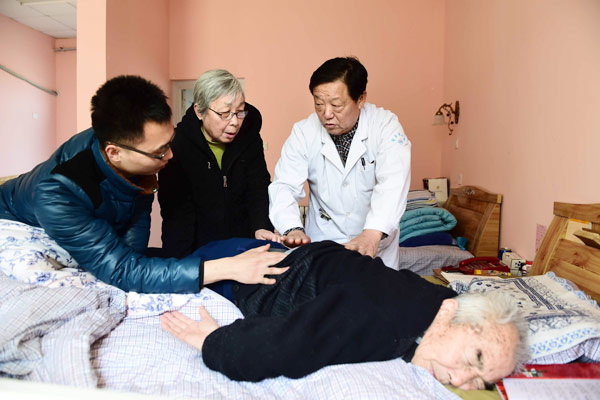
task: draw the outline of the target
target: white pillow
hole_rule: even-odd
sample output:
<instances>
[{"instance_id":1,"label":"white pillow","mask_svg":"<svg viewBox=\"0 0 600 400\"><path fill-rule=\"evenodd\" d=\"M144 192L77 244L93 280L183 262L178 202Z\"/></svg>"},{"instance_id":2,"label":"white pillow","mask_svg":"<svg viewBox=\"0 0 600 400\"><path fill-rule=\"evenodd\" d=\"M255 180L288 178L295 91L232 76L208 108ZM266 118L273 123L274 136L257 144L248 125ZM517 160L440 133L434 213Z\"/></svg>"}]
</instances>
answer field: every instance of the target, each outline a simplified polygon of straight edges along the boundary
<instances>
[{"instance_id":1,"label":"white pillow","mask_svg":"<svg viewBox=\"0 0 600 400\"><path fill-rule=\"evenodd\" d=\"M554 273L550 272L544 275L519 278L498 279L475 278L468 283L455 281L449 286L459 293L468 292L484 292L495 290L511 295L517 302L529 325L529 335L531 358L529 362L537 364L562 363L570 362L582 356L592 360L600 361L600 308L596 302L565 279L557 277Z\"/></svg>"}]
</instances>

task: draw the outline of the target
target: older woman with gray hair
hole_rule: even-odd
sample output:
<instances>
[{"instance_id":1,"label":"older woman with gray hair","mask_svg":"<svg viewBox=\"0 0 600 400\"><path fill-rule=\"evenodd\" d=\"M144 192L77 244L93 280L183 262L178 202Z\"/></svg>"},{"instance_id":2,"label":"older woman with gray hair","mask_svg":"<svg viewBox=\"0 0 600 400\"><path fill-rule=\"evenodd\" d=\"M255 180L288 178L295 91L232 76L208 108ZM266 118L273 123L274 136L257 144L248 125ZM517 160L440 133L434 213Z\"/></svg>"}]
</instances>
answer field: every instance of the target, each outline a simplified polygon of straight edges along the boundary
<instances>
[{"instance_id":1,"label":"older woman with gray hair","mask_svg":"<svg viewBox=\"0 0 600 400\"><path fill-rule=\"evenodd\" d=\"M260 132L262 121L261 113L253 106L245 102L245 94L239 81L228 71L218 69L205 72L196 81L194 89L194 102L176 128L171 148L175 156L159 174L159 190L158 195L163 221L162 228L163 256L183 257L209 242L237 237L269 240L280 242L280 236L274 233L268 214L268 195L267 188L270 182L270 175L267 169Z\"/></svg>"}]
</instances>

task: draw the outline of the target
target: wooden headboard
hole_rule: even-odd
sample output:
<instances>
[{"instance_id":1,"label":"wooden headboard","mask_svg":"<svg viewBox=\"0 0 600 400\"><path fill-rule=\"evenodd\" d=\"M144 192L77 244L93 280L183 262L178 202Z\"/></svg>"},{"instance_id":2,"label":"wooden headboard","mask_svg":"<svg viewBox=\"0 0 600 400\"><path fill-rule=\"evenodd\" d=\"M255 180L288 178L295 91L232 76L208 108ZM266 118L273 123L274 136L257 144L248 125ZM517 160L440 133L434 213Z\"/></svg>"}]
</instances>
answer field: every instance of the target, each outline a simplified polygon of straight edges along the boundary
<instances>
[{"instance_id":1,"label":"wooden headboard","mask_svg":"<svg viewBox=\"0 0 600 400\"><path fill-rule=\"evenodd\" d=\"M485 256L498 256L500 228L500 212L502 200L502 195L490 193L483 189L476 186L463 186L465 187L451 189L449 197L444 207L456 217L457 221L457 225L451 232L454 237L462 236L468 239L467 248L471 253L478 257Z\"/></svg>"},{"instance_id":2,"label":"wooden headboard","mask_svg":"<svg viewBox=\"0 0 600 400\"><path fill-rule=\"evenodd\" d=\"M591 223L591 230L600 233L600 204L574 204L554 202L554 217L546 233L535 257L530 275L540 275L552 270L557 276L565 278L574 283L581 289L600 303L600 249L591 246L576 238L572 240L566 238L568 224L570 219L574 219Z\"/></svg>"}]
</instances>

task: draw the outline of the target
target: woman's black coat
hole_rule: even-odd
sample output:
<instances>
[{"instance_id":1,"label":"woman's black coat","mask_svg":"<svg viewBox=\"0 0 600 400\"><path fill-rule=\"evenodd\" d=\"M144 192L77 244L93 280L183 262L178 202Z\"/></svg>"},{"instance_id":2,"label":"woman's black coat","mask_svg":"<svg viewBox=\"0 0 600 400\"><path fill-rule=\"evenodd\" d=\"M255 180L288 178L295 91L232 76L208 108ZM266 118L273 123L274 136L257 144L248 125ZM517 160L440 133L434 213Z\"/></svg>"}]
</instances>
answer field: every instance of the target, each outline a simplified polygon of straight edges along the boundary
<instances>
[{"instance_id":1,"label":"woman's black coat","mask_svg":"<svg viewBox=\"0 0 600 400\"><path fill-rule=\"evenodd\" d=\"M235 139L228 144L222 158L222 169L218 165L216 159L201 131L201 122L197 117L192 106L187 110L186 114L176 128L176 134L172 144L174 156L159 174L159 184L158 199L161 206L163 255L170 257L184 257L209 241L240 237L254 237L255 230L261 229L274 230L268 216L268 194L267 190L270 180L264 156L263 143L259 133L262 125L262 118L260 112L247 102L245 109L249 111Z\"/></svg>"}]
</instances>

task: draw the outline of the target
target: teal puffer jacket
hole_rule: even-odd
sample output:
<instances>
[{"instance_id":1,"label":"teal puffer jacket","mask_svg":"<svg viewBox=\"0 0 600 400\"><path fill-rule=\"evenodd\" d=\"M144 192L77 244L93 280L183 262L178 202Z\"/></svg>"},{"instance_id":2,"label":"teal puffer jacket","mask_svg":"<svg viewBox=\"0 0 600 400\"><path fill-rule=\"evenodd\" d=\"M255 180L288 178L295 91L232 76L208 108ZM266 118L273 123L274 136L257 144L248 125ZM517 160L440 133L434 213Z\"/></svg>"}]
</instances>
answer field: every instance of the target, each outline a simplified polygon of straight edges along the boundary
<instances>
[{"instance_id":1,"label":"teal puffer jacket","mask_svg":"<svg viewBox=\"0 0 600 400\"><path fill-rule=\"evenodd\" d=\"M150 230L150 214L154 194L144 194L142 189L134 185L115 172L105 160L93 130L89 129L74 136L60 147L50 158L30 171L0 186L0 218L15 220L37 227L41 227L85 269L101 280L123 290L147 293L191 293L200 291L203 275L203 260L197 257L187 257L183 259L150 258L145 256Z\"/></svg>"}]
</instances>

